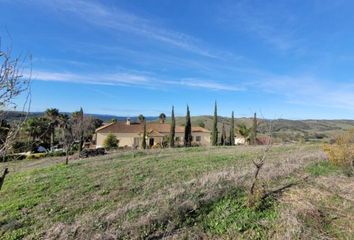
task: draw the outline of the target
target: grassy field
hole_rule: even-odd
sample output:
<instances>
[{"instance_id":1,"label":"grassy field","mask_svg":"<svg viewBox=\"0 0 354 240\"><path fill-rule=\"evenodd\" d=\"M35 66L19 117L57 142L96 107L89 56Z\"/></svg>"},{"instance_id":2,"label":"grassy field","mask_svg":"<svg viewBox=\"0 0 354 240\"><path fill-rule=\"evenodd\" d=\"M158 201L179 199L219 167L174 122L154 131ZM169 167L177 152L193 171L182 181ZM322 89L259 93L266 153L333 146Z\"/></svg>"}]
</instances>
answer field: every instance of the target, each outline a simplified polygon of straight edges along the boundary
<instances>
[{"instance_id":1,"label":"grassy field","mask_svg":"<svg viewBox=\"0 0 354 240\"><path fill-rule=\"evenodd\" d=\"M256 208L247 208L247 193L254 170L252 162L262 151L263 147L240 146L232 147L187 148L112 153L102 157L71 161L69 165L63 165L63 158L52 158L1 163L0 168L9 167L10 172L0 193L0 239L193 239L354 239L354 177L345 175L342 170L329 164L326 160L320 145L296 145L274 146L269 153L261 173L262 183L267 191L275 190L290 183L296 184L291 187L270 196Z\"/></svg>"}]
</instances>

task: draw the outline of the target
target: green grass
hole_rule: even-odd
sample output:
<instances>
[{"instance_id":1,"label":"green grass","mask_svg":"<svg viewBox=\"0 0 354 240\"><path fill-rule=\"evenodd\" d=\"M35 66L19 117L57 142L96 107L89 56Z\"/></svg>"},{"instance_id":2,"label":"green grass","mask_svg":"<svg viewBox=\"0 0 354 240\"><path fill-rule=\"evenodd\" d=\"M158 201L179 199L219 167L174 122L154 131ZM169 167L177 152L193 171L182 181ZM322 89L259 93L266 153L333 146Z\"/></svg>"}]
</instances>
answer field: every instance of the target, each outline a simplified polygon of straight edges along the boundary
<instances>
[{"instance_id":1,"label":"green grass","mask_svg":"<svg viewBox=\"0 0 354 240\"><path fill-rule=\"evenodd\" d=\"M327 176L331 174L334 174L340 170L341 169L337 166L328 161L321 161L308 166L306 170L312 175L315 176Z\"/></svg>"},{"instance_id":2,"label":"green grass","mask_svg":"<svg viewBox=\"0 0 354 240\"><path fill-rule=\"evenodd\" d=\"M233 194L225 197L215 203L203 213L199 217L200 220L205 230L213 234L221 236L227 234L231 236L238 233L241 236L253 236L254 239L262 239L266 238L269 229L278 217L278 214L275 205L274 199L270 198L266 199L262 204L262 205L256 208L251 208L247 206L248 200L247 195L244 190L240 190Z\"/></svg>"},{"instance_id":3,"label":"green grass","mask_svg":"<svg viewBox=\"0 0 354 240\"><path fill-rule=\"evenodd\" d=\"M27 239L52 238L75 239L89 239L95 236L103 237L106 232L113 234L115 238L129 239L144 238L166 234L188 233L195 228L210 236L223 236L229 234L231 230L241 234L251 233L261 237L266 235L277 215L276 202L272 202L271 206L261 211L245 208L245 196L243 191L232 194L235 190L245 186L254 172L252 162L262 151L262 147L245 147L224 147L154 150L150 151L120 152L105 156L73 161L66 166L61 158L51 158L35 160L25 160L17 162L1 163L0 167L9 167L10 172L0 193L0 239L22 239L25 235ZM320 145L289 145L287 146L274 146L269 153L266 164L273 171L264 171L261 177L267 180L283 178L321 159ZM283 161L289 156L298 156L290 166ZM189 213L199 213L193 216Z\"/></svg>"}]
</instances>

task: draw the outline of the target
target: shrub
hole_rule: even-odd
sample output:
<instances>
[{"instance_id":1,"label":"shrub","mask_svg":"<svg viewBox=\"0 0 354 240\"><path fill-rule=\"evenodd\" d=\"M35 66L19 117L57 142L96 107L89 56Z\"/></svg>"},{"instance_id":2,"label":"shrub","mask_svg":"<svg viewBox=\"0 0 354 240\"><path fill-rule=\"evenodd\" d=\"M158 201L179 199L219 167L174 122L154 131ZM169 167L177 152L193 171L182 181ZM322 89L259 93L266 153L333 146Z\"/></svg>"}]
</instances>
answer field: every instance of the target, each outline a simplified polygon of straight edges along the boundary
<instances>
[{"instance_id":1,"label":"shrub","mask_svg":"<svg viewBox=\"0 0 354 240\"><path fill-rule=\"evenodd\" d=\"M67 154L63 151L53 151L55 152L51 152L46 155L49 157L59 157L64 156Z\"/></svg>"},{"instance_id":2,"label":"shrub","mask_svg":"<svg viewBox=\"0 0 354 240\"><path fill-rule=\"evenodd\" d=\"M329 160L332 163L339 166L349 167L354 166L354 130L351 130L337 137L334 144L325 144L323 147L324 152L326 153Z\"/></svg>"},{"instance_id":3,"label":"shrub","mask_svg":"<svg viewBox=\"0 0 354 240\"><path fill-rule=\"evenodd\" d=\"M32 151L33 149L32 143L28 142L20 141L15 141L12 145L12 149L13 153L18 153Z\"/></svg>"},{"instance_id":4,"label":"shrub","mask_svg":"<svg viewBox=\"0 0 354 240\"><path fill-rule=\"evenodd\" d=\"M118 147L118 141L115 135L111 134L108 134L106 138L105 139L103 144L105 149L109 150L113 149L117 149Z\"/></svg>"},{"instance_id":5,"label":"shrub","mask_svg":"<svg viewBox=\"0 0 354 240\"><path fill-rule=\"evenodd\" d=\"M0 157L0 162L5 162L18 160L22 160L26 158L26 155L20 154L10 154L5 156L1 158Z\"/></svg>"},{"instance_id":6,"label":"shrub","mask_svg":"<svg viewBox=\"0 0 354 240\"><path fill-rule=\"evenodd\" d=\"M46 157L48 155L45 153L34 153L36 154L31 154L26 156L26 159L29 160L38 159Z\"/></svg>"}]
</instances>

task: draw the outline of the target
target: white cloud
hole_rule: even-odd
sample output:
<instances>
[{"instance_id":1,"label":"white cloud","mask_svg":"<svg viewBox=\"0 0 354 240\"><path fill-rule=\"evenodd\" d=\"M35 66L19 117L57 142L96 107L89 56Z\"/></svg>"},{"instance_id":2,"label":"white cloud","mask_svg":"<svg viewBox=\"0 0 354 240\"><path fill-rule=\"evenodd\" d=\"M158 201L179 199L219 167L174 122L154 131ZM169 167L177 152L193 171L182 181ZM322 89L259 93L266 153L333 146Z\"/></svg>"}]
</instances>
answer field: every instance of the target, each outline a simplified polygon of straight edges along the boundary
<instances>
[{"instance_id":1,"label":"white cloud","mask_svg":"<svg viewBox=\"0 0 354 240\"><path fill-rule=\"evenodd\" d=\"M32 78L35 80L47 81L68 82L89 84L106 85L118 85L122 86L133 85L142 85L142 86L151 84L151 80L149 77L135 74L127 73L100 74L95 73L93 74L82 74L66 72L60 72L38 71L34 71L32 74Z\"/></svg>"},{"instance_id":2,"label":"white cloud","mask_svg":"<svg viewBox=\"0 0 354 240\"><path fill-rule=\"evenodd\" d=\"M180 81L175 83L175 84L179 84L183 86L193 87L198 88L202 88L214 90L231 91L238 91L245 90L243 87L231 85L231 84L222 83L206 80L191 78L185 78Z\"/></svg>"},{"instance_id":3,"label":"white cloud","mask_svg":"<svg viewBox=\"0 0 354 240\"><path fill-rule=\"evenodd\" d=\"M84 73L84 74L68 72L35 71L34 71L31 77L35 80L44 81L67 82L87 84L106 85L128 86L139 87L162 90L172 86L185 87L217 91L238 91L245 90L241 87L214 81L191 78L184 78L180 80L168 80L141 73L126 73L122 72L101 74L97 73Z\"/></svg>"}]
</instances>

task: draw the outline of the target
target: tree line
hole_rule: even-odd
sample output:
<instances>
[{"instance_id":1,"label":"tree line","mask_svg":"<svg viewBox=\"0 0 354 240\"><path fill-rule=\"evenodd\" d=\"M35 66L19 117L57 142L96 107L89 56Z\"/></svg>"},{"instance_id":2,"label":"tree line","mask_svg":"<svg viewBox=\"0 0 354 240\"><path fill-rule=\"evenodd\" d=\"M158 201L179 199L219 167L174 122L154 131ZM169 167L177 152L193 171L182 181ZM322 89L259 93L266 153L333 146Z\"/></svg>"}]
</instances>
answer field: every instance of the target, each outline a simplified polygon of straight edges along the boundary
<instances>
[{"instance_id":1,"label":"tree line","mask_svg":"<svg viewBox=\"0 0 354 240\"><path fill-rule=\"evenodd\" d=\"M215 102L214 110L213 123L211 135L211 144L214 146L222 145L223 146L227 145L234 146L235 144L235 124L234 111L232 111L231 116L231 123L230 130L228 136L226 132L224 122L222 125L221 131L221 135L219 134L218 125L217 103ZM245 141L252 145L257 145L257 129L258 123L256 113L254 113L252 127L248 128L243 122L237 126L237 131L239 135L245 138ZM184 128L184 147L192 147L192 130L190 110L189 106L187 105L185 121ZM170 132L167 141L167 146L171 147L175 147L175 135L176 121L174 111L174 106L172 106ZM146 139L148 134L147 132L145 118L141 113L138 117L140 123L143 124L143 132L141 148L146 149L147 147ZM161 123L165 123L166 115L163 113L161 113L159 117ZM110 139L109 137L109 142L117 143L117 142L112 135Z\"/></svg>"}]
</instances>

